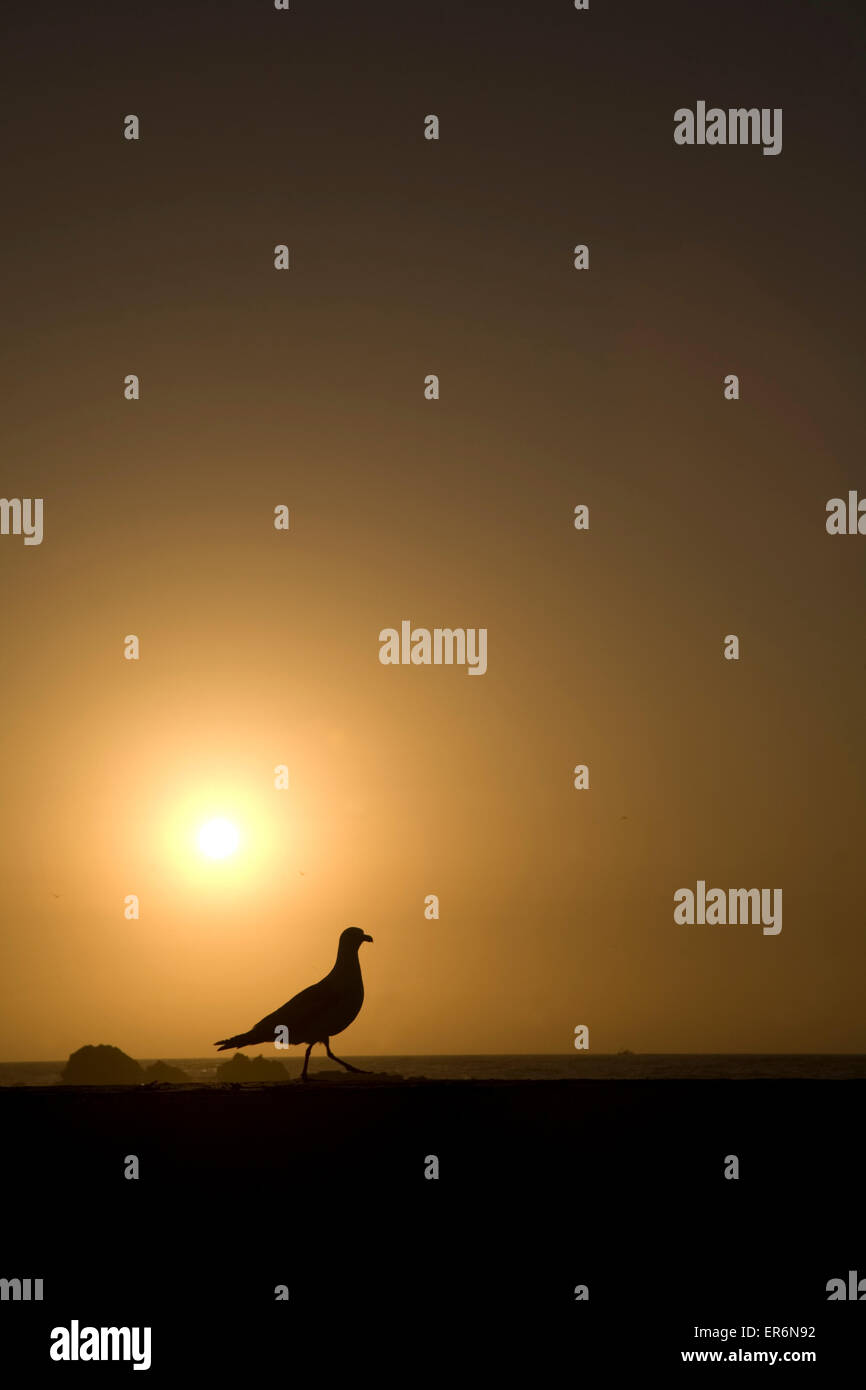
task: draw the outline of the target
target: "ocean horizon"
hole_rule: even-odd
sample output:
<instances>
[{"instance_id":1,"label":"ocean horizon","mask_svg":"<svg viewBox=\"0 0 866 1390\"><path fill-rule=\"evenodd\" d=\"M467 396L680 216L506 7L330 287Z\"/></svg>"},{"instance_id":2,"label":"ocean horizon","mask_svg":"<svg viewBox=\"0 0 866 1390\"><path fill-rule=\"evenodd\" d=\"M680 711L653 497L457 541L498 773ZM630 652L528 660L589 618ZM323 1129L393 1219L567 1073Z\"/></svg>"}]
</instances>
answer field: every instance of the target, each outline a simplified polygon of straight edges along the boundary
<instances>
[{"instance_id":1,"label":"ocean horizon","mask_svg":"<svg viewBox=\"0 0 866 1390\"><path fill-rule=\"evenodd\" d=\"M866 1054L823 1054L745 1053L707 1054L669 1053L643 1054L626 1051L610 1054L579 1055L539 1054L414 1054L352 1055L348 1060L370 1072L433 1080L553 1080L576 1079L598 1080L727 1079L811 1079L838 1080L866 1078ZM0 1062L0 1087L60 1085L66 1060ZM135 1059L145 1068L158 1060L183 1070L192 1084L220 1084L218 1071L235 1053L181 1059L167 1056ZM283 1064L290 1079L300 1075L304 1049L282 1058L269 1049L260 1054ZM310 1063L310 1078L323 1074L345 1074L326 1058L316 1059L315 1054ZM259 1056L259 1049L251 1048L249 1056Z\"/></svg>"}]
</instances>

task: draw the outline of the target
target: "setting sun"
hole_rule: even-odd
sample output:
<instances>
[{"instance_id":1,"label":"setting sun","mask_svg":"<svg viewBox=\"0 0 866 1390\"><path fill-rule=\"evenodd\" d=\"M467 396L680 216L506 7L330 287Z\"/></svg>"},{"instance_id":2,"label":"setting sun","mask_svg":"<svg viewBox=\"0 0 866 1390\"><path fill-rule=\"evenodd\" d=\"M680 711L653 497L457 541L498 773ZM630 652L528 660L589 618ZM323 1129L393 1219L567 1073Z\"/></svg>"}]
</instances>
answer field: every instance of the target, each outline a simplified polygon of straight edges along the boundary
<instances>
[{"instance_id":1,"label":"setting sun","mask_svg":"<svg viewBox=\"0 0 866 1390\"><path fill-rule=\"evenodd\" d=\"M211 859L223 859L233 854L238 847L240 838L238 829L232 822L224 818L217 818L209 821L201 827L198 836L199 849Z\"/></svg>"}]
</instances>

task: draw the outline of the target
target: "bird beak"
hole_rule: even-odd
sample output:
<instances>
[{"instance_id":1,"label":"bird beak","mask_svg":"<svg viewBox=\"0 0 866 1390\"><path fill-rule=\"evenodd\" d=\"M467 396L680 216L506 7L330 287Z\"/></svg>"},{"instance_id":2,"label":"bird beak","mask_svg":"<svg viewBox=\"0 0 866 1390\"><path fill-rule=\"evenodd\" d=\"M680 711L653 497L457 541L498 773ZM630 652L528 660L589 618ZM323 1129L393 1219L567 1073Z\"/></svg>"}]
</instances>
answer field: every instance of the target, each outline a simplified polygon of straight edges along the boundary
<instances>
[{"instance_id":1,"label":"bird beak","mask_svg":"<svg viewBox=\"0 0 866 1390\"><path fill-rule=\"evenodd\" d=\"M365 934L361 940L372 943L373 941L372 936Z\"/></svg>"}]
</instances>

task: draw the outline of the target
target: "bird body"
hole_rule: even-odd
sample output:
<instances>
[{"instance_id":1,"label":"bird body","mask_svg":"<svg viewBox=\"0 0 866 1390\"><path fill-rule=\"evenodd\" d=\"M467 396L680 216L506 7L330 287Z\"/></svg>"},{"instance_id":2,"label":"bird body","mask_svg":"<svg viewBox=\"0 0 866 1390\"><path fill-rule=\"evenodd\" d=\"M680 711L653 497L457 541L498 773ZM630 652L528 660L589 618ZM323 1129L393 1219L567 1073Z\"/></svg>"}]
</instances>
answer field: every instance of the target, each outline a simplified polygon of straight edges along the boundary
<instances>
[{"instance_id":1,"label":"bird body","mask_svg":"<svg viewBox=\"0 0 866 1390\"><path fill-rule=\"evenodd\" d=\"M219 1051L274 1041L279 1028L287 1028L289 1045L308 1044L303 1073L305 1080L310 1051L316 1043L324 1044L329 1056L338 1061L330 1051L329 1039L345 1030L356 1018L363 1004L364 992L358 952L362 942L372 942L372 938L357 928L347 928L340 936L336 961L331 971L321 980L303 990L278 1009L262 1019L246 1032L218 1041L215 1045ZM350 1070L358 1070L342 1062Z\"/></svg>"}]
</instances>

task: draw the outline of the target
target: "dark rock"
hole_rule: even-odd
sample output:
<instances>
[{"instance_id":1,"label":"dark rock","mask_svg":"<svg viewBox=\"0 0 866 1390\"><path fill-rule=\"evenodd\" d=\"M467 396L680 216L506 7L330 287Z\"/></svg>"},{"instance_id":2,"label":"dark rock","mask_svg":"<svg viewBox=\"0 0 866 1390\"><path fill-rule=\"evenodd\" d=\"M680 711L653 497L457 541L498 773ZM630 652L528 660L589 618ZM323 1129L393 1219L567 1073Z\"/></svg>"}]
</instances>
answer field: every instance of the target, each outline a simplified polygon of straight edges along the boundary
<instances>
[{"instance_id":1,"label":"dark rock","mask_svg":"<svg viewBox=\"0 0 866 1390\"><path fill-rule=\"evenodd\" d=\"M140 1085L144 1079L143 1070L137 1062L119 1049L110 1045L86 1045L71 1054L61 1077L65 1085Z\"/></svg>"},{"instance_id":2,"label":"dark rock","mask_svg":"<svg viewBox=\"0 0 866 1390\"><path fill-rule=\"evenodd\" d=\"M289 1077L285 1067L279 1061L266 1059L261 1055L252 1059L241 1053L236 1053L230 1060L217 1067L217 1083L237 1083L288 1082Z\"/></svg>"},{"instance_id":3,"label":"dark rock","mask_svg":"<svg viewBox=\"0 0 866 1390\"><path fill-rule=\"evenodd\" d=\"M156 1082L175 1084L188 1084L190 1080L189 1076L181 1069L160 1060L143 1069L143 1078L147 1083Z\"/></svg>"}]
</instances>

